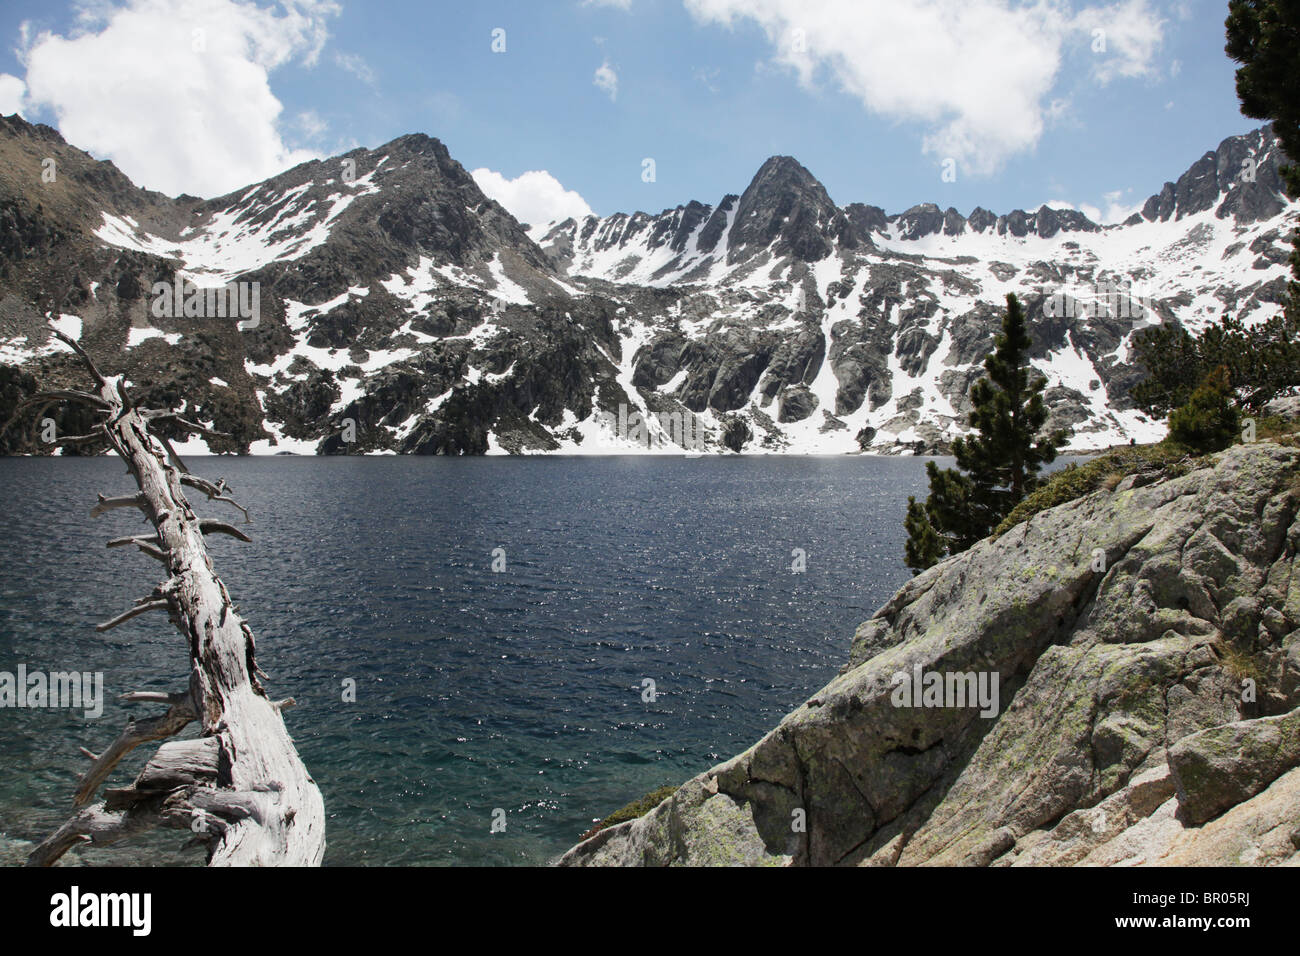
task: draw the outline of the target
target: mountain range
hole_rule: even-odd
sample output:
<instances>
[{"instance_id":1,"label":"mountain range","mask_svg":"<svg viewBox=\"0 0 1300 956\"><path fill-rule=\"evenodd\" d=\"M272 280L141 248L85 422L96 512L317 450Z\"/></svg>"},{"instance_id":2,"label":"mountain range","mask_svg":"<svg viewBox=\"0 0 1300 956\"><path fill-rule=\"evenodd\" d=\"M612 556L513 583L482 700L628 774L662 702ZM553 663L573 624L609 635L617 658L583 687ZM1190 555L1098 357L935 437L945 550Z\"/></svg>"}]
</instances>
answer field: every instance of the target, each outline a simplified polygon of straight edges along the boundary
<instances>
[{"instance_id":1,"label":"mountain range","mask_svg":"<svg viewBox=\"0 0 1300 956\"><path fill-rule=\"evenodd\" d=\"M56 322L150 406L171 405L229 437L189 438L178 452L483 454L488 453L943 453L965 429L969 390L997 333L1008 291L1024 303L1053 426L1067 428L1076 451L1158 438L1165 426L1134 408L1128 393L1142 373L1132 359L1133 334L1154 323L1179 323L1195 331L1227 312L1251 321L1275 314L1286 289L1290 233L1300 208L1285 198L1277 169L1285 160L1269 127L1223 140L1122 224L1101 226L1077 210L1048 206L999 214L922 204L895 214L858 202L838 206L814 175L790 156L767 159L743 192L663 210L525 225L488 197L440 141L419 133L299 166L220 198L170 197L137 187L116 168L15 115L0 118L0 422L31 391L76 380L77 368L46 326ZM0 452L47 451L38 430L11 429L0 437ZM187 293L224 286L243 294L229 313L212 311L212 297ZM61 434L84 428L75 409L49 413ZM255 304L256 316L232 314L238 301Z\"/></svg>"}]
</instances>

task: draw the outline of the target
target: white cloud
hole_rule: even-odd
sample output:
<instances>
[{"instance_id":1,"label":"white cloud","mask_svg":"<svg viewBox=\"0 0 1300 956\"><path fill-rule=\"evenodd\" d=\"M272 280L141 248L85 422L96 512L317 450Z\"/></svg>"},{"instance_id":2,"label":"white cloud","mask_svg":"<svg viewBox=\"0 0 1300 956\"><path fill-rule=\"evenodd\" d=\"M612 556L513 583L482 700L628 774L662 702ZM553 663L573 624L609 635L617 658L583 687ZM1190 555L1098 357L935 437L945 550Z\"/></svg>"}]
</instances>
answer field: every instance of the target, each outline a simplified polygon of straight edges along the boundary
<instances>
[{"instance_id":1,"label":"white cloud","mask_svg":"<svg viewBox=\"0 0 1300 956\"><path fill-rule=\"evenodd\" d=\"M581 6L610 7L626 11L630 10L632 5L632 0L582 0Z\"/></svg>"},{"instance_id":2,"label":"white cloud","mask_svg":"<svg viewBox=\"0 0 1300 956\"><path fill-rule=\"evenodd\" d=\"M1050 209L1061 211L1067 210L1080 212L1093 222L1099 224L1103 222L1101 210L1097 206L1084 202L1075 204L1065 200L1057 199L1042 203Z\"/></svg>"},{"instance_id":3,"label":"white cloud","mask_svg":"<svg viewBox=\"0 0 1300 956\"><path fill-rule=\"evenodd\" d=\"M295 120L295 125L307 141L316 141L326 132L328 125L324 119L314 110L307 110L298 114Z\"/></svg>"},{"instance_id":4,"label":"white cloud","mask_svg":"<svg viewBox=\"0 0 1300 956\"><path fill-rule=\"evenodd\" d=\"M1064 200L1052 200L1045 203L1049 208L1061 210L1077 209L1095 223L1106 225L1122 222L1141 209L1144 202L1131 203L1125 200L1125 196L1131 196L1132 188L1108 192L1103 195L1104 206L1100 207L1086 202L1081 202L1076 205Z\"/></svg>"},{"instance_id":5,"label":"white cloud","mask_svg":"<svg viewBox=\"0 0 1300 956\"><path fill-rule=\"evenodd\" d=\"M538 170L525 172L512 180L488 168L478 168L471 173L481 190L490 198L498 202L518 220L533 227L530 231L535 239L540 237L538 228L548 223L572 217L577 219L594 213L578 192L566 189L548 171Z\"/></svg>"},{"instance_id":6,"label":"white cloud","mask_svg":"<svg viewBox=\"0 0 1300 956\"><path fill-rule=\"evenodd\" d=\"M593 82L598 88L607 93L612 101L616 100L618 88L618 75L611 65L608 59L605 59L602 64L594 73Z\"/></svg>"},{"instance_id":7,"label":"white cloud","mask_svg":"<svg viewBox=\"0 0 1300 956\"><path fill-rule=\"evenodd\" d=\"M0 74L0 115L9 115L23 112L23 102L26 89L26 85L20 78L7 74Z\"/></svg>"},{"instance_id":8,"label":"white cloud","mask_svg":"<svg viewBox=\"0 0 1300 956\"><path fill-rule=\"evenodd\" d=\"M1126 0L1106 7L1088 8L1080 11L1072 22L1075 29L1086 32L1092 40L1092 50L1096 51L1098 37L1104 40L1104 51L1096 54L1092 70L1093 76L1102 86L1117 78L1133 78L1149 76L1153 73L1153 60L1162 43L1164 22L1150 7L1147 0Z\"/></svg>"},{"instance_id":9,"label":"white cloud","mask_svg":"<svg viewBox=\"0 0 1300 956\"><path fill-rule=\"evenodd\" d=\"M1122 222L1127 219L1134 213L1140 211L1145 203L1145 199L1137 202L1126 201L1126 196L1131 196L1132 188L1122 190L1109 191L1103 195L1106 205L1105 210L1097 221L1106 224Z\"/></svg>"},{"instance_id":10,"label":"white cloud","mask_svg":"<svg viewBox=\"0 0 1300 956\"><path fill-rule=\"evenodd\" d=\"M1052 99L1044 111L1044 118L1048 125L1060 123L1070 116L1071 106L1071 101L1067 98Z\"/></svg>"},{"instance_id":11,"label":"white cloud","mask_svg":"<svg viewBox=\"0 0 1300 956\"><path fill-rule=\"evenodd\" d=\"M721 69L716 67L711 68L701 67L697 67L692 72L693 76L707 88L711 93L717 93L719 89L715 82L720 75Z\"/></svg>"},{"instance_id":12,"label":"white cloud","mask_svg":"<svg viewBox=\"0 0 1300 956\"><path fill-rule=\"evenodd\" d=\"M335 54L333 59L336 65L355 76L362 82L370 86L374 86L376 82L376 75L364 58L357 54L339 52Z\"/></svg>"},{"instance_id":13,"label":"white cloud","mask_svg":"<svg viewBox=\"0 0 1300 956\"><path fill-rule=\"evenodd\" d=\"M83 10L78 27L66 37L47 32L27 38L22 54L27 71L28 104L53 111L64 138L93 153L111 159L138 184L173 194L185 192L211 197L262 179L315 155L286 145L280 130L282 104L270 90L269 72L293 61L314 65L327 38L326 20L340 9L332 0L283 0L281 12L237 0L130 0L123 6L94 5Z\"/></svg>"},{"instance_id":14,"label":"white cloud","mask_svg":"<svg viewBox=\"0 0 1300 956\"><path fill-rule=\"evenodd\" d=\"M1065 0L1038 0L1025 4L1002 0L828 0L813 5L805 0L683 0L687 9L699 22L731 26L747 18L762 28L774 50L775 62L793 71L804 86L813 87L818 76L828 76L845 92L859 99L868 110L891 119L921 123L927 130L922 147L936 158L954 158L966 173L992 174L1011 157L1035 147L1048 121L1058 117L1062 101L1051 98L1067 53L1093 57L1088 69L1097 82L1149 74L1162 37L1162 22L1145 0L1128 0L1108 6L1088 6L1075 13ZM1092 29L1105 30L1106 51L1091 53Z\"/></svg>"}]
</instances>

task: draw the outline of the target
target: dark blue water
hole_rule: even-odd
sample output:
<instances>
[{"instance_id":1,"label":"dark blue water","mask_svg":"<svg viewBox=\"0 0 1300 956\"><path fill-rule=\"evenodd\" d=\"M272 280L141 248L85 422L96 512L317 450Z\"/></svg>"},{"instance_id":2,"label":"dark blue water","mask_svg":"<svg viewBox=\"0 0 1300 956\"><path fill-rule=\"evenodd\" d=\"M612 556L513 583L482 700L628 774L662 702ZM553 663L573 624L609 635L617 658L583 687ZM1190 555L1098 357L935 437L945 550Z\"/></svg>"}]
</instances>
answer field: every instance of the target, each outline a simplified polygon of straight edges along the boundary
<instances>
[{"instance_id":1,"label":"dark blue water","mask_svg":"<svg viewBox=\"0 0 1300 956\"><path fill-rule=\"evenodd\" d=\"M921 460L864 458L740 458L662 459L222 458L191 461L200 474L227 477L253 515L251 546L218 536L210 541L214 562L256 635L270 694L298 699L285 718L326 800L330 864L537 864L563 851L597 819L664 783L677 783L742 750L829 679L845 660L854 628L910 576L901 561L906 496L925 486ZM161 615L144 616L101 636L92 626L127 608L159 580L160 565L141 554L103 548L107 538L146 529L133 510L88 518L95 496L135 490L119 461L104 459L0 459L0 668L104 671L107 696L140 689L181 690L187 665L185 642ZM60 710L0 710L0 835L39 840L63 819L84 761L76 747L100 748L130 716L159 708L111 701L98 721ZM198 851L179 851L184 834L167 832L132 849L81 851L82 862L202 861ZM118 769L117 786L132 778L153 748L146 745ZM791 573L794 548L806 551L807 572ZM496 808L505 810L506 832L490 833ZM495 548L505 549L505 571L492 571ZM657 700L641 699L645 679L656 682ZM356 703L342 700L347 679L356 681ZM204 501L203 513L239 516Z\"/></svg>"}]
</instances>

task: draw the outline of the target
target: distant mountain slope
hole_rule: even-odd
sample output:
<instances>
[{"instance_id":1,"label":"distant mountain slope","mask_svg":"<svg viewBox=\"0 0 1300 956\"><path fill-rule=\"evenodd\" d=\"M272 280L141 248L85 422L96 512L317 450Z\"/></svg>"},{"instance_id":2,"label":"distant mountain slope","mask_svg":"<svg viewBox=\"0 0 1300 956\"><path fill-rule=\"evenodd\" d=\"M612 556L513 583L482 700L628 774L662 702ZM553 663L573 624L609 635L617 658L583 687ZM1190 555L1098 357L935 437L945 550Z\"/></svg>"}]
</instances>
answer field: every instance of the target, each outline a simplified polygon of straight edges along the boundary
<instances>
[{"instance_id":1,"label":"distant mountain slope","mask_svg":"<svg viewBox=\"0 0 1300 956\"><path fill-rule=\"evenodd\" d=\"M1056 423L1073 427L1075 447L1094 447L1132 437L1152 437L1162 428L1133 410L1126 397L1136 375L1128 359L1132 333L1149 322L1177 321L1196 329L1228 310L1252 319L1272 314L1285 288L1288 225L1297 211L1283 196L1277 170L1280 154L1271 130L1223 140L1123 225L1101 227L1077 211L1048 208L999 215L977 208L969 217L925 203L894 215L860 203L837 207L807 170L786 156L768 160L742 196L727 195L714 207L695 202L652 216L642 213L560 222L545 230L540 243L571 276L705 292L721 306L700 337L709 342L740 338L750 361L746 413L776 441L791 440L810 450L841 450L854 435L882 451L906 446L941 447L965 421L967 391L996 330L997 308L1011 290L1027 301L1037 346L1035 362L1049 379ZM681 325L670 323L648 335L647 360L678 350ZM670 361L641 376L661 385L680 370ZM1053 309L1050 296L1070 295L1069 306ZM770 348L761 331L786 332ZM689 373L681 389L700 382ZM732 388L725 409L736 410Z\"/></svg>"},{"instance_id":2,"label":"distant mountain slope","mask_svg":"<svg viewBox=\"0 0 1300 956\"><path fill-rule=\"evenodd\" d=\"M680 451L698 437L706 450L938 452L964 427L968 390L996 333L1004 294L1015 290L1026 303L1054 422L1071 428L1076 449L1153 436L1163 429L1131 408L1130 336L1152 320L1200 326L1228 308L1253 319L1271 314L1285 287L1288 224L1297 212L1281 195L1276 144L1268 128L1224 141L1156 195L1127 224L1102 228L1071 209L961 214L925 204L894 215L858 202L838 207L813 175L790 156L769 158L743 193L663 211L565 221L526 232L434 139L418 134L295 168L227 196L205 201L137 190L119 171L16 117L0 118L0 365L0 414L41 378L59 379L66 362L44 332L45 315L56 317L151 401L186 401L190 415L233 434L212 450L437 453ZM207 288L229 282L258 283L259 316L242 331L231 318L158 315L155 283L175 285L178 276ZM41 450L11 433L0 448ZM41 178L52 158L55 181Z\"/></svg>"}]
</instances>

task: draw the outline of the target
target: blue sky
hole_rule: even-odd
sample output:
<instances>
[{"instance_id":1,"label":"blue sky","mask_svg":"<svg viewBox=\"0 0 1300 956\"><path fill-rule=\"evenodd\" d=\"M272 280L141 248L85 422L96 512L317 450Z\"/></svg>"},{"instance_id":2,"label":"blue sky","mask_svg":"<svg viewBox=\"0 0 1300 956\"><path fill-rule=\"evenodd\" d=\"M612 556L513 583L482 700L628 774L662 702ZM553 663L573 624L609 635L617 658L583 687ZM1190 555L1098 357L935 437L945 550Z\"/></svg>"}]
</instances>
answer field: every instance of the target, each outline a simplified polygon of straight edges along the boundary
<instances>
[{"instance_id":1,"label":"blue sky","mask_svg":"<svg viewBox=\"0 0 1300 956\"><path fill-rule=\"evenodd\" d=\"M1233 65L1222 52L1226 3L1206 0L1121 0L1115 3L990 0L535 0L466 3L303 0L287 4L205 0L128 0L64 6L47 0L8 0L0 17L5 49L0 66L0 109L56 126L73 143L118 163L138 184L208 196L240 187L301 160L420 131L443 139L455 158L478 175L516 215L531 219L590 206L595 212L656 211L695 198L709 203L743 189L765 157L792 154L816 175L839 204L862 200L896 212L921 201L1001 212L1062 200L1109 219L1140 203L1223 138L1260 125L1241 116L1233 89ZM646 157L656 162L653 183L641 176ZM504 53L492 50L497 28L504 30ZM549 174L511 183L529 170Z\"/></svg>"}]
</instances>

